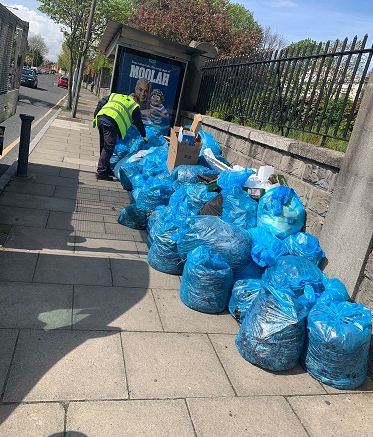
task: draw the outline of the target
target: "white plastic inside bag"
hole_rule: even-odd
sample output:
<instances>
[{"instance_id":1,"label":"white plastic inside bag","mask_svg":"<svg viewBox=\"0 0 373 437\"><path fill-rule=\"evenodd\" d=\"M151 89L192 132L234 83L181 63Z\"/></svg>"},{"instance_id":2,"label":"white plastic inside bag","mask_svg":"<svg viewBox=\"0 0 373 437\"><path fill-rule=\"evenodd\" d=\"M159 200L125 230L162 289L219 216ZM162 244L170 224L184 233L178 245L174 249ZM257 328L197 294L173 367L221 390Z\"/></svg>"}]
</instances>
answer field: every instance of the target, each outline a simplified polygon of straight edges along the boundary
<instances>
[{"instance_id":1,"label":"white plastic inside bag","mask_svg":"<svg viewBox=\"0 0 373 437\"><path fill-rule=\"evenodd\" d=\"M232 170L231 168L222 162L217 159L210 148L207 148L203 150L203 155L211 169L215 170L220 173L225 170Z\"/></svg>"}]
</instances>

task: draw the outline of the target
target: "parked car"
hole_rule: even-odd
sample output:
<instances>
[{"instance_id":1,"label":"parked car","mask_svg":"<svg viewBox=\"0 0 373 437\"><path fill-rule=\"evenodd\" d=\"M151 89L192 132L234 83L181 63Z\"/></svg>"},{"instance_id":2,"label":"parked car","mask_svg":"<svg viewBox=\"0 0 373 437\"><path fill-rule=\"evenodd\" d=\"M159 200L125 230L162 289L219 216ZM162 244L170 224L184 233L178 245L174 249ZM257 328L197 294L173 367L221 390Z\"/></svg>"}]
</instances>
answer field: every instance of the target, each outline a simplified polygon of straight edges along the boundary
<instances>
[{"instance_id":1,"label":"parked car","mask_svg":"<svg viewBox=\"0 0 373 437\"><path fill-rule=\"evenodd\" d=\"M59 87L66 87L67 89L68 85L68 78L65 76L61 76L58 78L57 85Z\"/></svg>"},{"instance_id":2,"label":"parked car","mask_svg":"<svg viewBox=\"0 0 373 437\"><path fill-rule=\"evenodd\" d=\"M21 85L28 86L28 87L37 88L38 83L38 79L36 74L34 70L30 68L24 68L22 69L21 80Z\"/></svg>"}]
</instances>

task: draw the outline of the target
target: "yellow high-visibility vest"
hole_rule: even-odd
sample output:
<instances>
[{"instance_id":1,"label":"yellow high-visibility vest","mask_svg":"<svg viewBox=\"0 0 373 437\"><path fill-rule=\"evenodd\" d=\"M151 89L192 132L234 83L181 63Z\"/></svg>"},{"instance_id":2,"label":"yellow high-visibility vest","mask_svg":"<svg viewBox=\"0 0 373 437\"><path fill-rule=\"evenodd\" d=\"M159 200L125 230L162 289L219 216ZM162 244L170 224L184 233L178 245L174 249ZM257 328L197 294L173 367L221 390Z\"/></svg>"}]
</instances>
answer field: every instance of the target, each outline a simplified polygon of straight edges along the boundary
<instances>
[{"instance_id":1,"label":"yellow high-visibility vest","mask_svg":"<svg viewBox=\"0 0 373 437\"><path fill-rule=\"evenodd\" d=\"M132 113L135 108L140 106L129 96L123 94L111 93L108 101L104 107L98 112L96 116L96 120L101 115L110 117L116 121L122 137L123 139L125 136L127 131L132 123Z\"/></svg>"}]
</instances>

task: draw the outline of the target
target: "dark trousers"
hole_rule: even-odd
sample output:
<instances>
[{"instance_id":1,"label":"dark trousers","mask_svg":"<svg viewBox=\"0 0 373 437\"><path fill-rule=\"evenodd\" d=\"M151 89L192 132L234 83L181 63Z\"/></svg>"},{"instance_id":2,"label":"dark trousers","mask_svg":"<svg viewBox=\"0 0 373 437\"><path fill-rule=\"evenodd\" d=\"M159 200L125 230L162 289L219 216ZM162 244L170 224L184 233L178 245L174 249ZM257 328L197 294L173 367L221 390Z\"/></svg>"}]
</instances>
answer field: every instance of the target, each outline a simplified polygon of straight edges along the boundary
<instances>
[{"instance_id":1,"label":"dark trousers","mask_svg":"<svg viewBox=\"0 0 373 437\"><path fill-rule=\"evenodd\" d=\"M100 142L100 157L98 163L97 170L97 174L101 176L108 175L112 173L110 165L110 158L112 157L116 143L117 135L117 128L111 125L106 122L99 119L98 122L98 126Z\"/></svg>"}]
</instances>

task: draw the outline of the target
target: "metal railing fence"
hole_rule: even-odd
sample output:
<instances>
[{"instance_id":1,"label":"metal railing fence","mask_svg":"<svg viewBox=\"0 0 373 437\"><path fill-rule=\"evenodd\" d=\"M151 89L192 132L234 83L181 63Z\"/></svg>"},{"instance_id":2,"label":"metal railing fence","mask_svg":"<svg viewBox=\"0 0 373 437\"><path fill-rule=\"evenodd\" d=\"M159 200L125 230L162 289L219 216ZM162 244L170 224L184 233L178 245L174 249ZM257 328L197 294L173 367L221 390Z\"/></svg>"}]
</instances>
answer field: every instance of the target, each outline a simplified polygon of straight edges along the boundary
<instances>
[{"instance_id":1,"label":"metal railing fence","mask_svg":"<svg viewBox=\"0 0 373 437\"><path fill-rule=\"evenodd\" d=\"M356 36L350 44L347 40L315 44L299 44L280 51L255 54L223 59L207 61L202 70L202 79L197 104L197 111L230 121L291 137L304 133L314 136L318 145L324 146L328 138L345 142L348 141L361 100L373 53L373 46L365 49L368 34L359 42Z\"/></svg>"}]
</instances>

